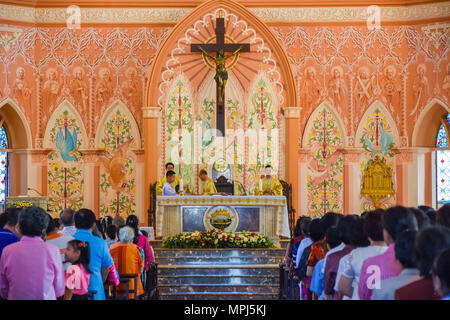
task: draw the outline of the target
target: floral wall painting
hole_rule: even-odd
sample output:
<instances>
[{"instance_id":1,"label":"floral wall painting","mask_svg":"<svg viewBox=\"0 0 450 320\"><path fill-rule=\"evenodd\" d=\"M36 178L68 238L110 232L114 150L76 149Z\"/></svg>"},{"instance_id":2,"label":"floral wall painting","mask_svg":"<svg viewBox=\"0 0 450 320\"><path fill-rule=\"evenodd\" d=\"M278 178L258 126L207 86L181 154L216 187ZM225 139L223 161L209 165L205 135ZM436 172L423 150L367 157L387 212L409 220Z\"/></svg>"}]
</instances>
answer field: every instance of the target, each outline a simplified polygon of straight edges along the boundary
<instances>
[{"instance_id":1,"label":"floral wall painting","mask_svg":"<svg viewBox=\"0 0 450 320\"><path fill-rule=\"evenodd\" d=\"M344 143L343 135L344 133L342 125L339 122L335 111L326 103L322 103L311 116L306 127L304 137L307 147L310 151L307 166L308 170L307 179L307 187L308 215L312 217L320 216L329 211L341 212L343 208L343 156L339 149L343 147Z\"/></svg>"},{"instance_id":2,"label":"floral wall painting","mask_svg":"<svg viewBox=\"0 0 450 320\"><path fill-rule=\"evenodd\" d=\"M361 183L363 182L364 176L364 171L368 162L377 156L381 158L391 170L394 184L395 186L395 165L393 147L398 144L399 136L393 120L389 112L383 104L377 100L367 110L360 123L356 134L358 147L362 147L364 151L360 165L361 171ZM373 201L366 197L361 197L361 212L374 209ZM380 207L385 208L395 204L395 194L394 196L385 198L380 201Z\"/></svg>"},{"instance_id":3,"label":"floral wall painting","mask_svg":"<svg viewBox=\"0 0 450 320\"><path fill-rule=\"evenodd\" d=\"M134 214L136 209L136 162L137 158L133 150L140 147L140 137L136 122L128 109L122 102L116 101L105 113L103 119L101 120L96 139L96 144L99 148L104 150L103 154L98 158L101 163L100 172L100 216L120 216L124 218L131 214Z\"/></svg>"},{"instance_id":4,"label":"floral wall painting","mask_svg":"<svg viewBox=\"0 0 450 320\"><path fill-rule=\"evenodd\" d=\"M83 190L84 182L82 168L82 155L80 151L86 140L86 133L80 116L68 101L63 101L50 118L46 130L44 138L44 146L53 150L48 155L48 169L47 173L48 185L48 202L49 208L55 215L65 208L71 208L76 210L82 207L84 199L83 194Z\"/></svg>"}]
</instances>

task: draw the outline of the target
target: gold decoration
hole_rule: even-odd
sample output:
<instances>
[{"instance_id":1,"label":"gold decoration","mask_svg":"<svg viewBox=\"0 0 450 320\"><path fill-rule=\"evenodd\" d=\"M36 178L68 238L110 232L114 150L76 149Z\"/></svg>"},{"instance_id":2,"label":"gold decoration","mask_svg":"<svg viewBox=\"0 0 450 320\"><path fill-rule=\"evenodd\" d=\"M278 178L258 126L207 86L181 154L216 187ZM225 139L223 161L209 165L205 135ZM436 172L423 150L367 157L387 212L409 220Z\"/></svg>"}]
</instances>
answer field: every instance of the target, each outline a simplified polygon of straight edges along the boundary
<instances>
[{"instance_id":1,"label":"gold decoration","mask_svg":"<svg viewBox=\"0 0 450 320\"><path fill-rule=\"evenodd\" d=\"M225 159L221 158L215 162L214 166L216 170L217 171L222 173L228 170L228 164Z\"/></svg>"},{"instance_id":2,"label":"gold decoration","mask_svg":"<svg viewBox=\"0 0 450 320\"><path fill-rule=\"evenodd\" d=\"M363 185L362 186L361 195L371 198L374 204L375 208L380 208L380 201L383 199L394 195L394 193L391 168L386 165L386 161L384 158L380 158L377 154L374 159L369 160L368 164L364 170Z\"/></svg>"}]
</instances>

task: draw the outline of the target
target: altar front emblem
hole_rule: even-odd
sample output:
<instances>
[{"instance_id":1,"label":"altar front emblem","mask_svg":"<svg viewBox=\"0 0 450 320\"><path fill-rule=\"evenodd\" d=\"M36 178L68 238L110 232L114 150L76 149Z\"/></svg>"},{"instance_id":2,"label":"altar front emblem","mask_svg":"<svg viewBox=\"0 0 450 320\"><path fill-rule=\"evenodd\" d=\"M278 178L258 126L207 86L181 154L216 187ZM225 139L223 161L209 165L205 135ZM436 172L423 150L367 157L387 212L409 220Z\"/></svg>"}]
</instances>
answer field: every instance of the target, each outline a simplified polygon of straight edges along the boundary
<instances>
[{"instance_id":1,"label":"altar front emblem","mask_svg":"<svg viewBox=\"0 0 450 320\"><path fill-rule=\"evenodd\" d=\"M214 229L222 229L228 232L235 232L238 225L239 220L239 216L234 208L226 206L214 206L209 209L204 216L204 222L203 220L205 226L208 231Z\"/></svg>"}]
</instances>

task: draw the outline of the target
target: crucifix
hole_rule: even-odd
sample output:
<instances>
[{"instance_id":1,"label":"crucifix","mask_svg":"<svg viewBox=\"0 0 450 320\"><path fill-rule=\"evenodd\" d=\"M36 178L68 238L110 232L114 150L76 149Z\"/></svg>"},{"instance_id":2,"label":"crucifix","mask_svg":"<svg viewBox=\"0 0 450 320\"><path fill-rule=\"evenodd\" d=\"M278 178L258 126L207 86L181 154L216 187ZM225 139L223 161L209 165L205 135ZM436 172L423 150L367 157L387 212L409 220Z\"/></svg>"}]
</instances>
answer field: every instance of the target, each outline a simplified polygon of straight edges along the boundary
<instances>
[{"instance_id":1,"label":"crucifix","mask_svg":"<svg viewBox=\"0 0 450 320\"><path fill-rule=\"evenodd\" d=\"M239 52L250 52L250 43L225 43L225 35L224 18L217 18L215 31L216 33L216 43L198 44L191 44L191 52L201 52L215 61L216 67L216 74L214 78L216 82L216 126L221 135L225 135L225 86L228 78L228 74L225 65L227 59L235 55ZM216 52L216 56L209 55L209 52ZM232 52L232 55L225 55L225 52Z\"/></svg>"}]
</instances>

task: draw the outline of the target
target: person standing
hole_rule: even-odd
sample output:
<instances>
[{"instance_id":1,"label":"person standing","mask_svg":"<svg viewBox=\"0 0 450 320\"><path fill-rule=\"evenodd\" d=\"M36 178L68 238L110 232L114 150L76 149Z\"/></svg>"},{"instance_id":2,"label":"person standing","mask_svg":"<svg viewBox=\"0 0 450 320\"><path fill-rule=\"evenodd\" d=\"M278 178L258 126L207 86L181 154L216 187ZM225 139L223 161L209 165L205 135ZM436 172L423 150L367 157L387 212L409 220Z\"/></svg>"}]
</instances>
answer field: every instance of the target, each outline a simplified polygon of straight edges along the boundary
<instances>
[{"instance_id":1,"label":"person standing","mask_svg":"<svg viewBox=\"0 0 450 320\"><path fill-rule=\"evenodd\" d=\"M54 300L64 294L65 288L65 279L62 261L59 249L53 245L45 242L42 238L49 221L47 214L43 209L35 206L29 206L19 214L19 226L22 236L21 240L6 247L3 251L2 257L0 261L0 296L5 299L12 300Z\"/></svg>"},{"instance_id":2,"label":"person standing","mask_svg":"<svg viewBox=\"0 0 450 320\"><path fill-rule=\"evenodd\" d=\"M203 182L203 186L202 191L203 189L203 195L210 195L217 194L217 190L213 181L212 178L209 178L206 170L202 169L201 171L200 169L199 176L200 180Z\"/></svg>"},{"instance_id":3,"label":"person standing","mask_svg":"<svg viewBox=\"0 0 450 320\"><path fill-rule=\"evenodd\" d=\"M157 181L156 188L156 195L159 196L163 195L163 189L166 182L167 177L166 176L167 172L172 171L174 171L174 165L172 162L168 162L165 166L166 174ZM173 189L175 190L176 185L179 185L180 179L178 176L175 176L174 180L170 183Z\"/></svg>"},{"instance_id":4,"label":"person standing","mask_svg":"<svg viewBox=\"0 0 450 320\"><path fill-rule=\"evenodd\" d=\"M13 207L9 207L1 216L1 220L3 225L0 225L0 258L2 255L3 249L7 246L11 244L19 241L21 235L19 230L18 221L19 214L21 210L17 208Z\"/></svg>"},{"instance_id":5,"label":"person standing","mask_svg":"<svg viewBox=\"0 0 450 320\"><path fill-rule=\"evenodd\" d=\"M175 172L173 171L167 171L166 174L166 181L163 188L162 193L163 196L177 196L179 195L172 185L174 182L176 178Z\"/></svg>"},{"instance_id":6,"label":"person standing","mask_svg":"<svg viewBox=\"0 0 450 320\"><path fill-rule=\"evenodd\" d=\"M283 188L279 180L272 176L273 169L271 165L266 165L265 170L265 176L263 175L261 176L261 180L259 180L256 184L255 189L254 191L255 195L269 195L282 196L283 194ZM258 183L261 181L263 183Z\"/></svg>"},{"instance_id":7,"label":"person standing","mask_svg":"<svg viewBox=\"0 0 450 320\"><path fill-rule=\"evenodd\" d=\"M55 222L49 214L47 214L49 218L49 221L48 226L46 230L46 242L55 245L60 251L63 262L64 260L64 255L67 245L68 242L74 239L72 236L68 235L63 235L62 233L58 232L58 228L56 227ZM70 265L70 263L65 262L64 265L64 270L68 270L67 269Z\"/></svg>"},{"instance_id":8,"label":"person standing","mask_svg":"<svg viewBox=\"0 0 450 320\"><path fill-rule=\"evenodd\" d=\"M60 219L62 223L63 227L62 231L60 232L64 235L73 236L77 230L76 229L74 225L74 217L75 211L69 208L65 208L67 209L62 210L60 214Z\"/></svg>"},{"instance_id":9,"label":"person standing","mask_svg":"<svg viewBox=\"0 0 450 320\"><path fill-rule=\"evenodd\" d=\"M75 215L75 226L78 230L73 237L77 240L83 241L89 243L90 259L89 267L92 273L90 278L88 290L97 292L94 295L94 300L105 300L105 295L102 274L102 268L105 268L109 270L109 278L112 279L114 284L118 284L119 283L114 263L109 250L108 245L105 240L93 235L92 232L96 226L96 219L95 215L91 210L83 208L77 211Z\"/></svg>"}]
</instances>

